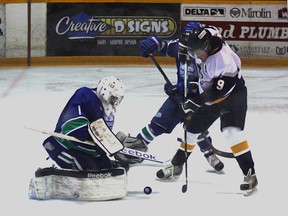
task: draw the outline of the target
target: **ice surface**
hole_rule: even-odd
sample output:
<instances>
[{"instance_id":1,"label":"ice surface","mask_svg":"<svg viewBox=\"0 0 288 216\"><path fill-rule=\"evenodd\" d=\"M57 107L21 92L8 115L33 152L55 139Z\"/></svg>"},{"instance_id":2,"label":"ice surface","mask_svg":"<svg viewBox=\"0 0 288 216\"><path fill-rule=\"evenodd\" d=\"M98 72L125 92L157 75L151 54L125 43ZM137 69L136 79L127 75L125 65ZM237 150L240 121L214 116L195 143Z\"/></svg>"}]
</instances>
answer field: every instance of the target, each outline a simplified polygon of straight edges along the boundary
<instances>
[{"instance_id":1,"label":"ice surface","mask_svg":"<svg viewBox=\"0 0 288 216\"><path fill-rule=\"evenodd\" d=\"M182 214L193 215L267 215L284 215L287 210L286 194L288 190L287 181L288 172L287 167L287 156L288 148L286 135L288 118L288 68L244 68L242 71L248 87L248 99L249 109L246 122L246 131L254 159L259 182L258 193L250 197L245 197L239 193L239 186L243 180L240 169L234 159L221 158L225 165L224 174L218 174L214 173L197 147L189 159L188 166L188 189L186 193L182 193L182 185L186 183L184 174L177 182L160 182L155 180L155 172L161 168L159 164L146 162L141 166L132 167L128 174L128 193L126 197L120 200L101 202L80 202L56 200L38 201L28 199L28 188L30 180L37 168L51 166L54 162L46 160L47 154L40 144L47 136L24 129L25 126L49 131L53 131L55 124L62 109L73 92L81 86L94 87L101 77L112 75L119 77L125 85L127 90L124 99L117 112L114 132L121 130L136 135L150 120L156 112L166 97L163 90L164 79L155 67L116 67L88 66L86 67L42 67L20 68L0 68L0 96L1 148L0 162L2 171L0 189L2 193L0 199L2 215L32 215L39 216L59 214L70 215L158 215L178 215ZM175 140L185 134L180 124L171 134L159 137L149 146L149 150L162 159L171 159L180 144ZM210 131L215 146L222 150L229 151L219 130L219 122L215 122ZM162 67L173 83L176 77L174 67ZM153 191L150 195L143 194L144 186L150 186Z\"/></svg>"}]
</instances>

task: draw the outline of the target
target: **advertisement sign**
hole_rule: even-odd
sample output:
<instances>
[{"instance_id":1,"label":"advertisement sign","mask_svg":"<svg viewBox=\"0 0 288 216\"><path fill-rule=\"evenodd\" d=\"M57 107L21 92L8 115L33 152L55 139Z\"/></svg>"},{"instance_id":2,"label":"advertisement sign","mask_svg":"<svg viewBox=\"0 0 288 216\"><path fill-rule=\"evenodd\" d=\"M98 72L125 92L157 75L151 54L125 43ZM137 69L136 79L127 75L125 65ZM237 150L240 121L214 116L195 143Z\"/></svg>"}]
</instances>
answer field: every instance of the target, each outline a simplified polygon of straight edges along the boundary
<instances>
[{"instance_id":1,"label":"advertisement sign","mask_svg":"<svg viewBox=\"0 0 288 216\"><path fill-rule=\"evenodd\" d=\"M286 5L220 5L201 5L183 4L181 7L181 15L182 25L189 21L199 21L207 25L212 25L219 28L223 37L233 49L237 52L240 57L288 57L288 14Z\"/></svg>"},{"instance_id":2,"label":"advertisement sign","mask_svg":"<svg viewBox=\"0 0 288 216\"><path fill-rule=\"evenodd\" d=\"M5 24L6 20L5 15L5 6L2 4L0 4L0 57L5 57L5 50L6 45L5 40L6 42L5 37Z\"/></svg>"},{"instance_id":3,"label":"advertisement sign","mask_svg":"<svg viewBox=\"0 0 288 216\"><path fill-rule=\"evenodd\" d=\"M177 38L179 34L178 26L180 26L180 4L148 4L134 3L132 4L126 3L63 3L47 3L47 46L46 55L51 56L139 56L139 42L151 35L155 35L168 40Z\"/></svg>"}]
</instances>

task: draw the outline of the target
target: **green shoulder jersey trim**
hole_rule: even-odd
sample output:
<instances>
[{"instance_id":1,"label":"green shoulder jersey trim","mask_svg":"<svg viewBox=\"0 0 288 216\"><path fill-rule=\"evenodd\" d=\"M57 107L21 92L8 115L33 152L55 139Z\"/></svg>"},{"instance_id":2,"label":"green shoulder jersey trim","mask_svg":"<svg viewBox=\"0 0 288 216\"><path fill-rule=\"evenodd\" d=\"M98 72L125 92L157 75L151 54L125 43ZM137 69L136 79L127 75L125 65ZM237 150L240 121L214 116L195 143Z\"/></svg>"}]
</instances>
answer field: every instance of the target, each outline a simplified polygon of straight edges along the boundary
<instances>
[{"instance_id":1,"label":"green shoulder jersey trim","mask_svg":"<svg viewBox=\"0 0 288 216\"><path fill-rule=\"evenodd\" d=\"M86 118L82 116L72 119L70 119L64 123L61 127L61 133L67 135L72 132L78 129L86 126L89 124L89 120ZM87 149L80 146L76 146L73 144L68 140L57 138L55 136L55 138L60 144L64 146L68 149L72 149L76 151L79 151L92 156L98 156L99 154L99 152L98 154L95 148L95 150L89 149L87 147Z\"/></svg>"},{"instance_id":2,"label":"green shoulder jersey trim","mask_svg":"<svg viewBox=\"0 0 288 216\"><path fill-rule=\"evenodd\" d=\"M64 123L61 127L61 129L62 133L66 135L78 129L79 128L86 126L89 124L89 120L86 118L82 116L76 118L70 119Z\"/></svg>"},{"instance_id":3,"label":"green shoulder jersey trim","mask_svg":"<svg viewBox=\"0 0 288 216\"><path fill-rule=\"evenodd\" d=\"M73 144L68 140L62 139L55 137L54 138L58 143L65 147L65 148L70 149L77 151L82 152L84 153L95 157L95 156L99 156L100 155L96 150L96 149L94 150L86 149L76 146Z\"/></svg>"}]
</instances>

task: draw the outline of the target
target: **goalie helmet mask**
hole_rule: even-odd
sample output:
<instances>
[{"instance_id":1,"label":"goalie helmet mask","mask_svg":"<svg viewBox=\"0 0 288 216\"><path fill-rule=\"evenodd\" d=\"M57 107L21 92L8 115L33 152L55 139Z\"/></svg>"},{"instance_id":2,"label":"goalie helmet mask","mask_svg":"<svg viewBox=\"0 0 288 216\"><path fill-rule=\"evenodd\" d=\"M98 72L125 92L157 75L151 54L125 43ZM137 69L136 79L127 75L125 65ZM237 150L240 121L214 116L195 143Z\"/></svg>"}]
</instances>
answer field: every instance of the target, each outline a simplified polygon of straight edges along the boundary
<instances>
[{"instance_id":1,"label":"goalie helmet mask","mask_svg":"<svg viewBox=\"0 0 288 216\"><path fill-rule=\"evenodd\" d=\"M116 108L121 102L124 97L125 89L124 85L123 85L119 79L113 76L108 76L110 77L105 77L100 80L96 88L96 94L101 101L106 115L109 117L114 114L115 111L116 113Z\"/></svg>"},{"instance_id":2,"label":"goalie helmet mask","mask_svg":"<svg viewBox=\"0 0 288 216\"><path fill-rule=\"evenodd\" d=\"M184 31L180 40L179 45L181 47L187 49L189 56L194 57L196 52L200 50L204 50L205 51L209 54L211 50L211 43L210 45L211 38L211 34L209 31L202 27L199 27L195 28L190 31Z\"/></svg>"}]
</instances>

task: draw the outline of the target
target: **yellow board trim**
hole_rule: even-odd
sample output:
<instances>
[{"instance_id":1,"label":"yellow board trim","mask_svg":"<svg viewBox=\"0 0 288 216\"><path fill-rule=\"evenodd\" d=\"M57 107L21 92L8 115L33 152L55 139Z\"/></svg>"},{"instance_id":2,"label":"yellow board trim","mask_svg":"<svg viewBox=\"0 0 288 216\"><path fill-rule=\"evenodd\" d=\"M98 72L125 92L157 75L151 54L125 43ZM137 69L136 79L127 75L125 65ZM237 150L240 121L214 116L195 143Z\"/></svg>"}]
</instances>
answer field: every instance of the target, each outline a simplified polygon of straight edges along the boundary
<instances>
[{"instance_id":1,"label":"yellow board trim","mask_svg":"<svg viewBox=\"0 0 288 216\"><path fill-rule=\"evenodd\" d=\"M45 56L41 57L31 57L31 66L71 66L78 65L76 66L85 65L107 65L130 66L138 66L136 65L152 66L154 65L150 58L146 58L139 56L84 56L54 57ZM263 68L272 68L277 67L279 68L288 67L288 58L241 58L242 64L242 68L249 67L256 68L254 67ZM27 66L27 58L21 57L17 58L0 58L0 67L20 67ZM160 65L175 65L175 59L167 57L160 56L156 58Z\"/></svg>"},{"instance_id":2,"label":"yellow board trim","mask_svg":"<svg viewBox=\"0 0 288 216\"><path fill-rule=\"evenodd\" d=\"M219 0L164 0L166 1L160 0L81 0L30 0L31 2L32 3L122 3L172 3L193 4L284 4L282 5L287 4L286 0L271 1L271 0L254 1L242 0L229 0L231 1ZM0 0L0 3L27 3L29 0Z\"/></svg>"}]
</instances>

